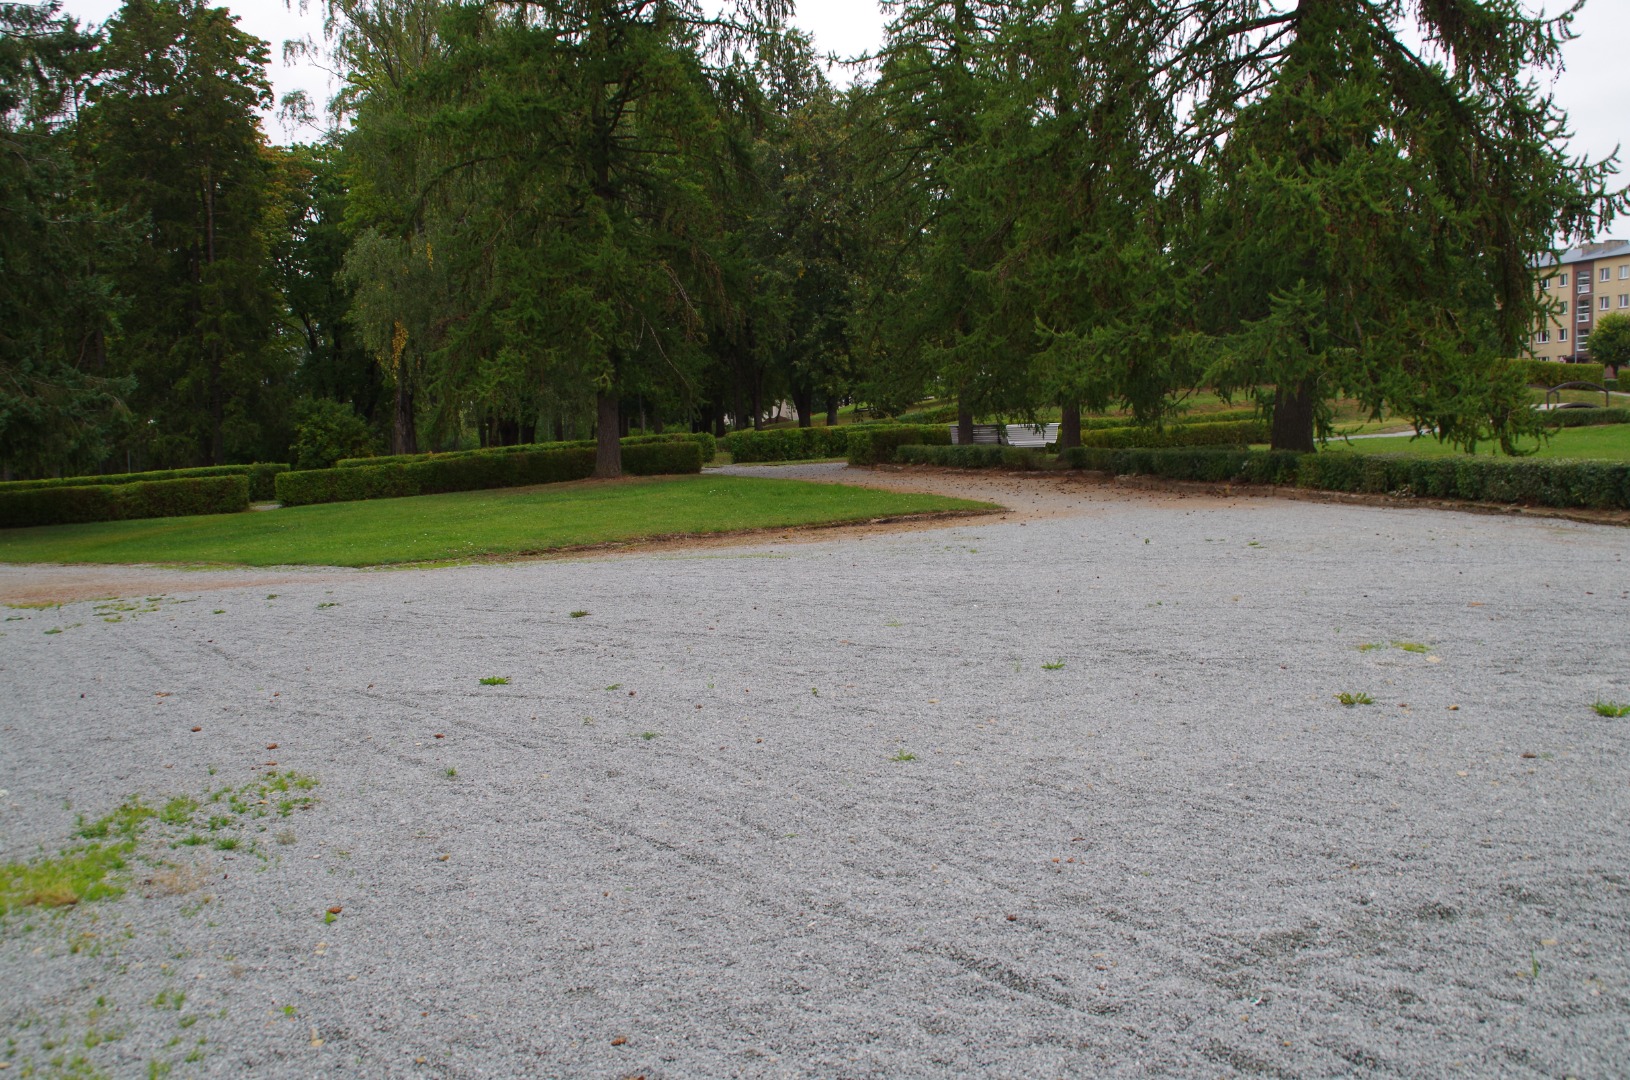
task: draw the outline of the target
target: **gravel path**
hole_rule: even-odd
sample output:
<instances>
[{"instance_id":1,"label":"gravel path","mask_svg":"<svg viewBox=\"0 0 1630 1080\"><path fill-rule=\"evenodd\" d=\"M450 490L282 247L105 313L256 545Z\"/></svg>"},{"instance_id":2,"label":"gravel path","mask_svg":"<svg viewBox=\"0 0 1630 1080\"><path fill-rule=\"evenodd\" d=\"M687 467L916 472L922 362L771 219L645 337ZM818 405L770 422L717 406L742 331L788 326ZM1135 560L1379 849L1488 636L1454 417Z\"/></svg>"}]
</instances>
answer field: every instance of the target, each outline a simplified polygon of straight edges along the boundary
<instances>
[{"instance_id":1,"label":"gravel path","mask_svg":"<svg viewBox=\"0 0 1630 1080\"><path fill-rule=\"evenodd\" d=\"M0 643L0 860L24 859L72 844L77 814L94 820L137 793L172 819L149 821L125 897L0 920L0 1056L14 1075L79 1058L113 1075L309 1076L834 1077L954 1076L1611 1076L1630 1059L1630 721L1597 717L1595 699L1630 700L1628 531L1584 524L1270 500L1162 496L1040 479L887 474L870 482L1014 495L1008 517L913 531L771 539L622 556L385 573L169 581L163 598L8 611ZM1337 692L1372 694L1375 704L1343 708ZM275 790L290 770L318 785Z\"/></svg>"}]
</instances>

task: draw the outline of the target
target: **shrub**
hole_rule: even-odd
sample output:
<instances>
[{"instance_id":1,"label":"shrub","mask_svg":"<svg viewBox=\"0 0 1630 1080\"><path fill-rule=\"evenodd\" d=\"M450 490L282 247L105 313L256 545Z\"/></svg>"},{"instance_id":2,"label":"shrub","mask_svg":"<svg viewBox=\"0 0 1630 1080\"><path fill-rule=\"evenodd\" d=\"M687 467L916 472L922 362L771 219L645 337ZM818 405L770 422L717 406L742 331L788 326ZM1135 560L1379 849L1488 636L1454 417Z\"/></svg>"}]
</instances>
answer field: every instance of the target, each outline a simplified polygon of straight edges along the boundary
<instances>
[{"instance_id":1,"label":"shrub","mask_svg":"<svg viewBox=\"0 0 1630 1080\"><path fill-rule=\"evenodd\" d=\"M1001 468L1027 470L1038 468L1040 463L1037 453L1033 449L986 445L920 445L908 444L895 450L895 462L966 468Z\"/></svg>"},{"instance_id":2,"label":"shrub","mask_svg":"<svg viewBox=\"0 0 1630 1080\"><path fill-rule=\"evenodd\" d=\"M242 473L107 485L73 485L0 491L0 528L238 512L249 508L249 478Z\"/></svg>"},{"instance_id":3,"label":"shrub","mask_svg":"<svg viewBox=\"0 0 1630 1080\"><path fill-rule=\"evenodd\" d=\"M1604 365L1597 363L1564 363L1552 361L1518 360L1512 362L1524 372L1526 382L1531 386L1551 387L1562 383L1580 381L1602 384L1605 373Z\"/></svg>"},{"instance_id":4,"label":"shrub","mask_svg":"<svg viewBox=\"0 0 1630 1080\"><path fill-rule=\"evenodd\" d=\"M710 432L669 432L626 437L621 440L622 447L669 442L693 442L698 446L701 463L705 466L713 461L718 451L717 440Z\"/></svg>"},{"instance_id":5,"label":"shrub","mask_svg":"<svg viewBox=\"0 0 1630 1080\"><path fill-rule=\"evenodd\" d=\"M1168 447L1236 445L1268 441L1269 435L1267 422L1259 419L1180 424L1160 430L1144 427L1118 427L1083 431L1081 440L1084 447Z\"/></svg>"},{"instance_id":6,"label":"shrub","mask_svg":"<svg viewBox=\"0 0 1630 1080\"><path fill-rule=\"evenodd\" d=\"M950 445L951 430L945 425L897 425L872 427L851 427L848 437L848 464L862 466L893 462L896 449L905 445Z\"/></svg>"},{"instance_id":7,"label":"shrub","mask_svg":"<svg viewBox=\"0 0 1630 1080\"><path fill-rule=\"evenodd\" d=\"M597 444L593 438L560 442L521 444L511 446L475 448L466 450L372 457L344 458L335 461L335 467L343 468L453 460L464 458L532 453L548 450L595 448ZM701 451L703 463L711 462L717 451L716 439L708 432L678 432L623 438L620 442L624 447L664 442L695 442Z\"/></svg>"},{"instance_id":8,"label":"shrub","mask_svg":"<svg viewBox=\"0 0 1630 1080\"><path fill-rule=\"evenodd\" d=\"M274 478L279 473L288 470L289 465L278 463L257 463L246 465L226 465L120 474L97 475L3 482L0 486L0 492L21 491L64 487L113 486L170 480L243 475L249 478L250 498L261 501L274 498ZM86 520L109 520L99 518Z\"/></svg>"},{"instance_id":9,"label":"shrub","mask_svg":"<svg viewBox=\"0 0 1630 1080\"><path fill-rule=\"evenodd\" d=\"M1555 410L1547 412L1542 422L1548 426L1566 428L1630 423L1630 408L1616 407L1610 408L1575 409Z\"/></svg>"},{"instance_id":10,"label":"shrub","mask_svg":"<svg viewBox=\"0 0 1630 1080\"><path fill-rule=\"evenodd\" d=\"M734 462L743 463L797 460L846 456L848 451L850 427L833 427L787 428L761 431L745 430L732 433L725 438L725 445Z\"/></svg>"},{"instance_id":11,"label":"shrub","mask_svg":"<svg viewBox=\"0 0 1630 1080\"><path fill-rule=\"evenodd\" d=\"M592 446L571 446L532 451L446 455L375 465L285 473L277 479L278 498L287 506L546 484L588 478L594 470L595 452ZM635 444L623 447L623 469L632 476L699 472L702 464L700 441L687 437Z\"/></svg>"},{"instance_id":12,"label":"shrub","mask_svg":"<svg viewBox=\"0 0 1630 1080\"><path fill-rule=\"evenodd\" d=\"M295 469L306 470L332 467L337 460L350 457L364 457L374 451L374 437L365 420L347 404L330 399L312 399L303 402L299 408L293 447Z\"/></svg>"},{"instance_id":13,"label":"shrub","mask_svg":"<svg viewBox=\"0 0 1630 1080\"><path fill-rule=\"evenodd\" d=\"M1290 452L1208 448L1105 448L1081 447L1064 451L1058 460L1067 467L1102 471L1114 474L1148 474L1174 479L1226 483L1288 483L1294 481L1299 455Z\"/></svg>"}]
</instances>

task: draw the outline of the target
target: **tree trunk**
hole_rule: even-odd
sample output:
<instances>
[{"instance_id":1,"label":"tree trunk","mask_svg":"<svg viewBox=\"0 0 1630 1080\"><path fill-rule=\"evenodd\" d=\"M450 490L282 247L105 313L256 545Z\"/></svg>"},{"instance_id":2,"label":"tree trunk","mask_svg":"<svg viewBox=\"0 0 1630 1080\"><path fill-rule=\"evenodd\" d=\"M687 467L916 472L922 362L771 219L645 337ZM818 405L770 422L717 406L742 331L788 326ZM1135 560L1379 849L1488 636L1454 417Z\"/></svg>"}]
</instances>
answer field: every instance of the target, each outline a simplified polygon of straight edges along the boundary
<instances>
[{"instance_id":1,"label":"tree trunk","mask_svg":"<svg viewBox=\"0 0 1630 1080\"><path fill-rule=\"evenodd\" d=\"M1314 387L1311 379L1304 379L1292 388L1280 387L1276 388L1271 424L1271 449L1310 452L1315 451L1314 432Z\"/></svg>"},{"instance_id":2,"label":"tree trunk","mask_svg":"<svg viewBox=\"0 0 1630 1080\"><path fill-rule=\"evenodd\" d=\"M553 426L555 442L566 441L566 427L564 417L557 414Z\"/></svg>"},{"instance_id":3,"label":"tree trunk","mask_svg":"<svg viewBox=\"0 0 1630 1080\"><path fill-rule=\"evenodd\" d=\"M814 393L812 389L801 393L795 389L793 393L793 403L798 415L798 427L803 428L813 427L814 399Z\"/></svg>"},{"instance_id":4,"label":"tree trunk","mask_svg":"<svg viewBox=\"0 0 1630 1080\"><path fill-rule=\"evenodd\" d=\"M664 424L660 408L652 412L652 418L651 432L655 434L664 434Z\"/></svg>"},{"instance_id":5,"label":"tree trunk","mask_svg":"<svg viewBox=\"0 0 1630 1080\"><path fill-rule=\"evenodd\" d=\"M418 452L415 427L413 395L405 379L399 372L397 380L393 424L392 454L414 454Z\"/></svg>"},{"instance_id":6,"label":"tree trunk","mask_svg":"<svg viewBox=\"0 0 1630 1080\"><path fill-rule=\"evenodd\" d=\"M959 396L956 442L961 445L971 445L973 441L973 432L974 418L970 408L962 404Z\"/></svg>"},{"instance_id":7,"label":"tree trunk","mask_svg":"<svg viewBox=\"0 0 1630 1080\"><path fill-rule=\"evenodd\" d=\"M826 412L827 420L827 426L832 427L837 426L839 422L839 401L835 396L828 399Z\"/></svg>"},{"instance_id":8,"label":"tree trunk","mask_svg":"<svg viewBox=\"0 0 1630 1080\"><path fill-rule=\"evenodd\" d=\"M614 391L602 390L597 393L597 443L596 460L593 476L597 478L615 478L622 476L621 449L619 438L620 422L619 398Z\"/></svg>"},{"instance_id":9,"label":"tree trunk","mask_svg":"<svg viewBox=\"0 0 1630 1080\"><path fill-rule=\"evenodd\" d=\"M1057 447L1059 451L1080 446L1082 425L1080 402L1063 402L1061 420L1058 432Z\"/></svg>"},{"instance_id":10,"label":"tree trunk","mask_svg":"<svg viewBox=\"0 0 1630 1080\"><path fill-rule=\"evenodd\" d=\"M715 438L722 439L728 434L728 428L726 423L724 406L722 402L713 406L713 425Z\"/></svg>"},{"instance_id":11,"label":"tree trunk","mask_svg":"<svg viewBox=\"0 0 1630 1080\"><path fill-rule=\"evenodd\" d=\"M752 412L752 426L754 430L761 430L763 409L762 396L762 379L755 371L753 381L751 394Z\"/></svg>"}]
</instances>

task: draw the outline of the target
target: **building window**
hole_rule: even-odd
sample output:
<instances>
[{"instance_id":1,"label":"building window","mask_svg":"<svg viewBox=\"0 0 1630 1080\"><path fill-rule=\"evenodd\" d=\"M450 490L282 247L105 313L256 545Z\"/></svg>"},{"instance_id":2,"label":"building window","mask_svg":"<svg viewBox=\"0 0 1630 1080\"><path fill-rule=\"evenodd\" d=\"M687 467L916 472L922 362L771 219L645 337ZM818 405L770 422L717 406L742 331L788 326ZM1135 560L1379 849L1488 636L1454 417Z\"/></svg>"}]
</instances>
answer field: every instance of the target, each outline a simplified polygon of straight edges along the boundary
<instances>
[{"instance_id":1,"label":"building window","mask_svg":"<svg viewBox=\"0 0 1630 1080\"><path fill-rule=\"evenodd\" d=\"M1560 314L1565 317L1568 313L1569 307L1569 301L1560 301L1561 309Z\"/></svg>"},{"instance_id":2,"label":"building window","mask_svg":"<svg viewBox=\"0 0 1630 1080\"><path fill-rule=\"evenodd\" d=\"M1551 283L1550 279L1542 279L1540 288L1547 291L1551 288Z\"/></svg>"},{"instance_id":3,"label":"building window","mask_svg":"<svg viewBox=\"0 0 1630 1080\"><path fill-rule=\"evenodd\" d=\"M1606 282L1611 280L1611 268L1605 267L1600 269L1600 280Z\"/></svg>"},{"instance_id":4,"label":"building window","mask_svg":"<svg viewBox=\"0 0 1630 1080\"><path fill-rule=\"evenodd\" d=\"M1535 336L1536 343L1544 344L1549 342L1549 330L1540 330Z\"/></svg>"},{"instance_id":5,"label":"building window","mask_svg":"<svg viewBox=\"0 0 1630 1080\"><path fill-rule=\"evenodd\" d=\"M1568 283L1568 274L1564 272L1559 275L1559 287L1566 287Z\"/></svg>"},{"instance_id":6,"label":"building window","mask_svg":"<svg viewBox=\"0 0 1630 1080\"><path fill-rule=\"evenodd\" d=\"M1618 307L1622 309L1626 308L1630 308L1630 294L1620 294L1618 298Z\"/></svg>"},{"instance_id":7,"label":"building window","mask_svg":"<svg viewBox=\"0 0 1630 1080\"><path fill-rule=\"evenodd\" d=\"M1588 293L1590 290L1590 284L1588 278L1578 278L1577 291L1579 293Z\"/></svg>"},{"instance_id":8,"label":"building window","mask_svg":"<svg viewBox=\"0 0 1630 1080\"><path fill-rule=\"evenodd\" d=\"M1619 267L1619 280L1630 280L1630 264L1624 264Z\"/></svg>"},{"instance_id":9,"label":"building window","mask_svg":"<svg viewBox=\"0 0 1630 1080\"><path fill-rule=\"evenodd\" d=\"M1600 310L1607 311L1610 306L1610 297L1605 295L1600 298L1599 306Z\"/></svg>"},{"instance_id":10,"label":"building window","mask_svg":"<svg viewBox=\"0 0 1630 1080\"><path fill-rule=\"evenodd\" d=\"M1590 318L1590 312L1587 305L1578 309L1576 317L1576 321L1582 323L1588 322Z\"/></svg>"},{"instance_id":11,"label":"building window","mask_svg":"<svg viewBox=\"0 0 1630 1080\"><path fill-rule=\"evenodd\" d=\"M1559 328L1557 338L1558 342L1566 342L1568 339L1568 332L1567 328Z\"/></svg>"}]
</instances>

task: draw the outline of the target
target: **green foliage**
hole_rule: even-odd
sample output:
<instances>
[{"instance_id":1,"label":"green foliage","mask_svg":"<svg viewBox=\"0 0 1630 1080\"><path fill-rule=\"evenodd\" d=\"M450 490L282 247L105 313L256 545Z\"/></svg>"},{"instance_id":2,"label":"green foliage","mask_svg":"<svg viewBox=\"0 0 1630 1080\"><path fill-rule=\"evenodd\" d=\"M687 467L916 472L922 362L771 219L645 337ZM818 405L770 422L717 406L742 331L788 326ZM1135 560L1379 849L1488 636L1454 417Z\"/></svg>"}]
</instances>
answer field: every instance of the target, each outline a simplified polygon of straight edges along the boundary
<instances>
[{"instance_id":1,"label":"green foliage","mask_svg":"<svg viewBox=\"0 0 1630 1080\"><path fill-rule=\"evenodd\" d=\"M734 463L748 463L842 457L848 453L850 432L857 429L851 426L837 426L760 430L743 430L731 433L723 441Z\"/></svg>"},{"instance_id":2,"label":"green foliage","mask_svg":"<svg viewBox=\"0 0 1630 1080\"><path fill-rule=\"evenodd\" d=\"M0 527L7 528L105 521L234 513L249 509L249 479L244 475L232 475L140 482L115 485L77 485L0 492Z\"/></svg>"},{"instance_id":3,"label":"green foliage","mask_svg":"<svg viewBox=\"0 0 1630 1080\"><path fill-rule=\"evenodd\" d=\"M1630 365L1630 315L1614 312L1598 318L1588 337L1588 352L1599 367L1611 367L1616 377L1621 366ZM1604 380L1600 375L1591 381L1600 383Z\"/></svg>"},{"instance_id":4,"label":"green foliage","mask_svg":"<svg viewBox=\"0 0 1630 1080\"><path fill-rule=\"evenodd\" d=\"M849 429L847 461L851 465L861 466L892 463L897 448L907 445L951 445L951 432L946 425L854 427Z\"/></svg>"},{"instance_id":5,"label":"green foliage","mask_svg":"<svg viewBox=\"0 0 1630 1080\"><path fill-rule=\"evenodd\" d=\"M1251 420L1186 423L1159 429L1140 427L1117 427L1083 431L1080 444L1085 447L1175 447L1229 445L1244 445L1269 441L1268 425L1264 420Z\"/></svg>"},{"instance_id":6,"label":"green foliage","mask_svg":"<svg viewBox=\"0 0 1630 1080\"><path fill-rule=\"evenodd\" d=\"M1630 463L1581 460L1541 460L1467 456L1419 457L1328 451L1314 454L1200 449L1125 450L1078 448L1059 455L1065 466L1122 474L1149 474L1174 479L1226 483L1292 483L1304 488L1361 493L1396 493L1487 502L1604 509L1630 509Z\"/></svg>"},{"instance_id":7,"label":"green foliage","mask_svg":"<svg viewBox=\"0 0 1630 1080\"><path fill-rule=\"evenodd\" d=\"M1630 423L1630 407L1575 409L1552 410L1546 413L1543 421L1547 427L1566 428L1614 425Z\"/></svg>"},{"instance_id":8,"label":"green foliage","mask_svg":"<svg viewBox=\"0 0 1630 1080\"><path fill-rule=\"evenodd\" d=\"M1597 715L1607 718L1622 718L1630 715L1630 704L1603 700L1598 700L1593 703L1592 708Z\"/></svg>"},{"instance_id":9,"label":"green foliage","mask_svg":"<svg viewBox=\"0 0 1630 1080\"><path fill-rule=\"evenodd\" d=\"M95 68L97 37L84 33L53 4L37 5L0 3L0 297L0 461L17 474L33 476L95 468L129 425L125 401L135 387L132 379L108 377L105 341L124 305L114 289L110 270L128 258L133 235L126 221L98 201L89 189L89 166L76 157L75 111Z\"/></svg>"},{"instance_id":10,"label":"green foliage","mask_svg":"<svg viewBox=\"0 0 1630 1080\"><path fill-rule=\"evenodd\" d=\"M1553 361L1519 360L1509 362L1509 366L1518 372L1528 386L1547 388L1569 382L1587 382L1601 385L1605 375L1603 363L1565 363ZM1596 336L1594 331L1591 337L1592 354L1595 352Z\"/></svg>"},{"instance_id":11,"label":"green foliage","mask_svg":"<svg viewBox=\"0 0 1630 1080\"><path fill-rule=\"evenodd\" d=\"M566 442L522 444L437 453L410 454L370 457L342 458L335 462L336 467L344 468L429 461L442 461L462 458L527 453L545 450L593 448L596 444L594 440L576 440ZM691 442L696 444L705 464L712 461L717 452L717 440L710 434L703 431L654 435L632 436L619 441L625 447L664 443Z\"/></svg>"},{"instance_id":12,"label":"green foliage","mask_svg":"<svg viewBox=\"0 0 1630 1080\"><path fill-rule=\"evenodd\" d=\"M919 445L909 444L896 448L893 461L903 464L922 464L962 468L1000 468L1016 470L1031 470L1040 467L1041 455L1033 449L990 445Z\"/></svg>"},{"instance_id":13,"label":"green foliage","mask_svg":"<svg viewBox=\"0 0 1630 1080\"><path fill-rule=\"evenodd\" d=\"M277 478L277 497L285 506L397 497L546 484L585 479L594 472L594 451L587 446L529 451L443 455L403 462L284 473ZM698 473L702 465L699 444L692 439L637 443L624 449L623 468L631 475Z\"/></svg>"},{"instance_id":14,"label":"green foliage","mask_svg":"<svg viewBox=\"0 0 1630 1080\"><path fill-rule=\"evenodd\" d=\"M1369 694L1362 692L1344 692L1335 695L1338 701L1344 706L1351 707L1358 705L1369 705L1374 704L1374 699Z\"/></svg>"},{"instance_id":15,"label":"green foliage","mask_svg":"<svg viewBox=\"0 0 1630 1080\"><path fill-rule=\"evenodd\" d=\"M258 463L250 465L208 466L190 469L160 470L138 473L93 475L0 483L0 493L62 487L120 485L202 477L245 476L249 482L249 498L261 501L273 499L275 493L274 482L277 474L288 470L288 465Z\"/></svg>"},{"instance_id":16,"label":"green foliage","mask_svg":"<svg viewBox=\"0 0 1630 1080\"><path fill-rule=\"evenodd\" d=\"M368 455L374 448L374 436L366 421L347 404L329 399L307 399L298 407L293 448L294 468L302 470L330 468L340 459Z\"/></svg>"}]
</instances>

